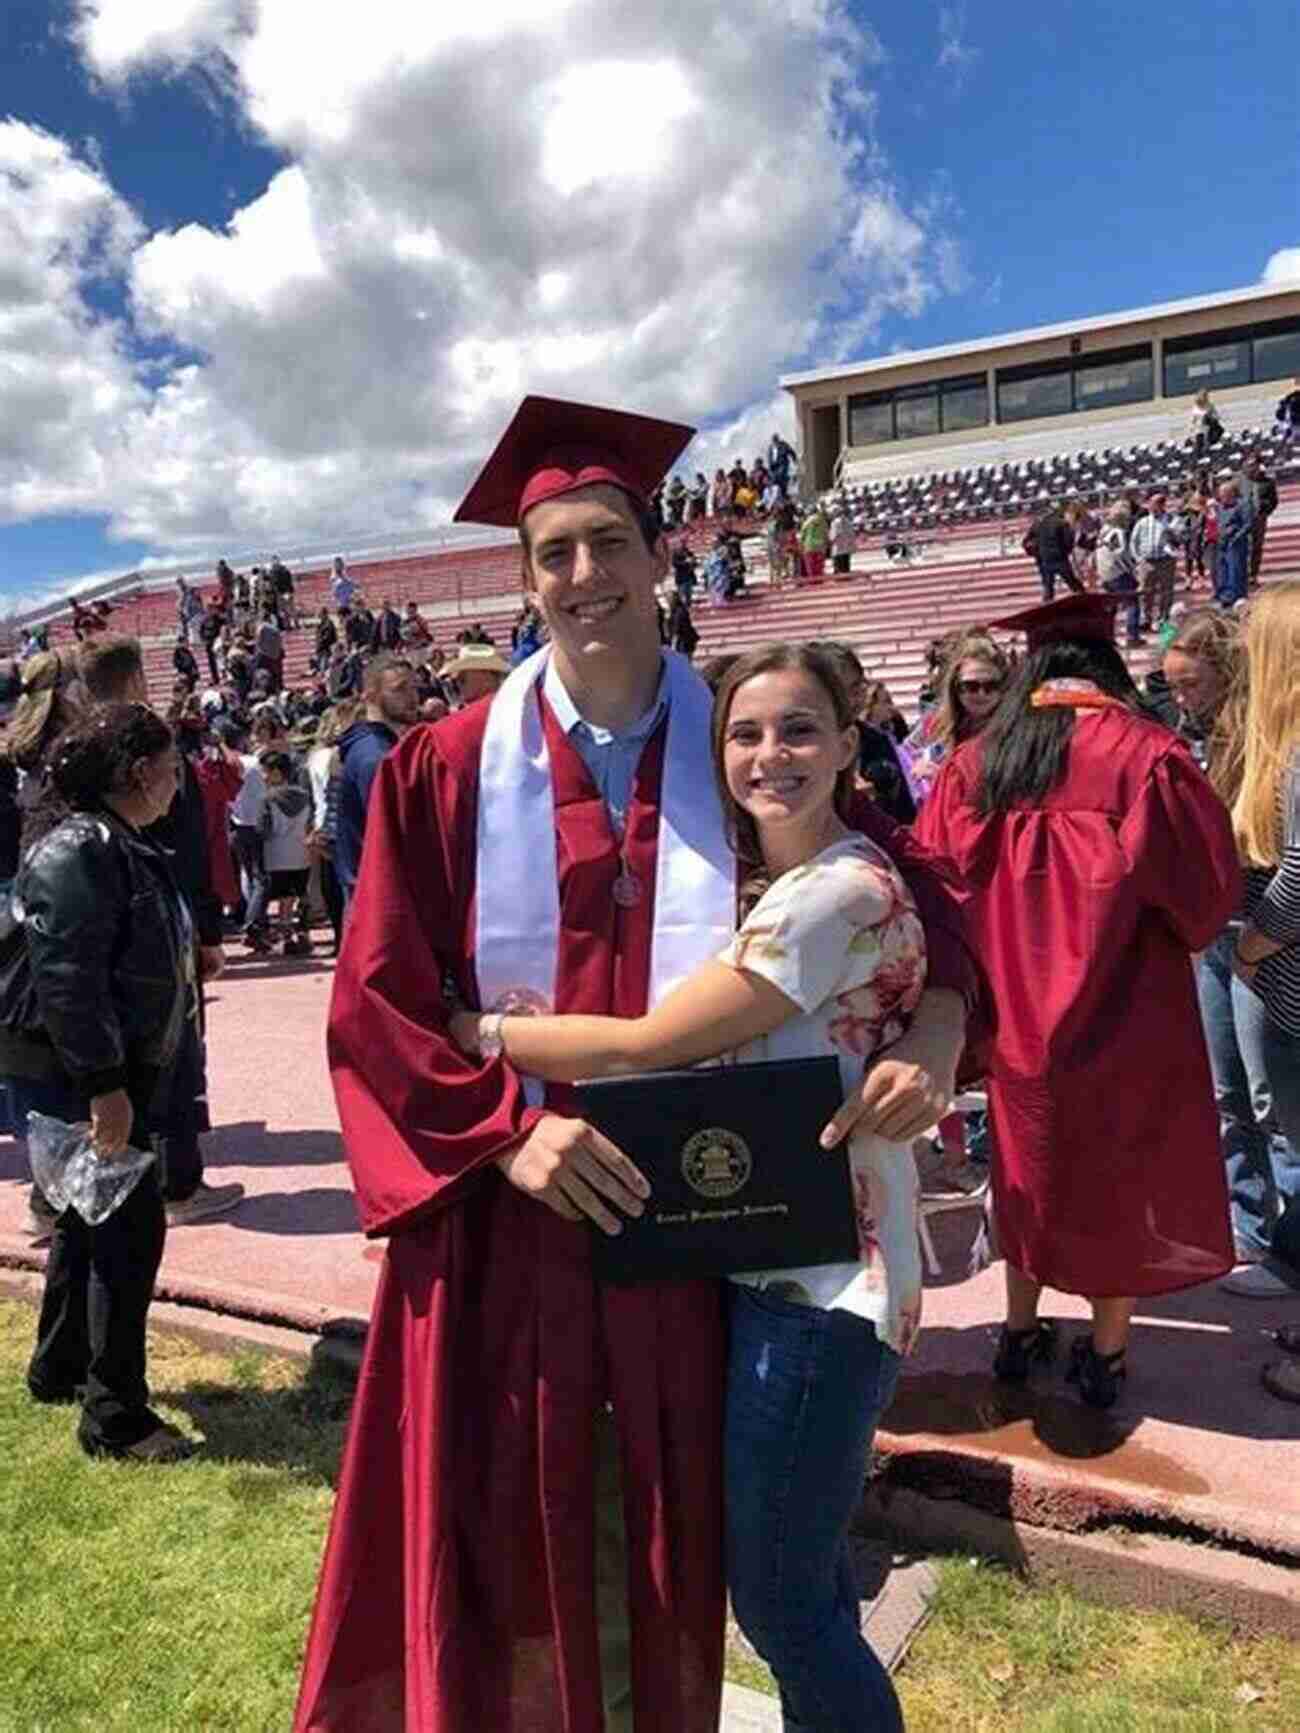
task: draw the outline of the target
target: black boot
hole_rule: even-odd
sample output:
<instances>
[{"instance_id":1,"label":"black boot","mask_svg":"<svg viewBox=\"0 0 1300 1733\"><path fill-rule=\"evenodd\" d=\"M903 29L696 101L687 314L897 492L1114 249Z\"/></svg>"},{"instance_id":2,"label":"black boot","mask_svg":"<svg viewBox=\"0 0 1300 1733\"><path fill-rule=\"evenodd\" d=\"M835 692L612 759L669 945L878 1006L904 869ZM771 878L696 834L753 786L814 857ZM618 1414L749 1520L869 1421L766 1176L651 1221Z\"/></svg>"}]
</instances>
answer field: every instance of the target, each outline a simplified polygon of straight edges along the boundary
<instances>
[{"instance_id":1,"label":"black boot","mask_svg":"<svg viewBox=\"0 0 1300 1733\"><path fill-rule=\"evenodd\" d=\"M1069 1364L1066 1373L1066 1381L1078 1385L1081 1399L1090 1406L1104 1409L1115 1405L1126 1378L1126 1349L1121 1349L1109 1355L1099 1355L1093 1345L1092 1336L1077 1337L1071 1347Z\"/></svg>"},{"instance_id":2,"label":"black boot","mask_svg":"<svg viewBox=\"0 0 1300 1733\"><path fill-rule=\"evenodd\" d=\"M1040 1320L1026 1330L1011 1331L1004 1325L1001 1330L993 1367L995 1377L1005 1382L1023 1384L1036 1367L1049 1365L1056 1353L1058 1330L1053 1320Z\"/></svg>"}]
</instances>

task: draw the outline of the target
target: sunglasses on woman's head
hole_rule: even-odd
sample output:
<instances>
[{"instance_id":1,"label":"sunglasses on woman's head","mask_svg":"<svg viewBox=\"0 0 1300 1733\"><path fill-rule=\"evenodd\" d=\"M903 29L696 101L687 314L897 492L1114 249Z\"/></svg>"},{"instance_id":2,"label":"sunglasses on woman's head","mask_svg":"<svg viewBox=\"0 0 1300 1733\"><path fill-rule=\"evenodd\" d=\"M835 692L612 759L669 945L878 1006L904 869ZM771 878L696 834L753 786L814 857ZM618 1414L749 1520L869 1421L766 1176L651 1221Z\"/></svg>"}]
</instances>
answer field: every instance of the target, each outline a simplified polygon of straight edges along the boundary
<instances>
[{"instance_id":1,"label":"sunglasses on woman's head","mask_svg":"<svg viewBox=\"0 0 1300 1733\"><path fill-rule=\"evenodd\" d=\"M957 691L963 695L996 694L1002 690L1003 682L999 680L968 679L957 682Z\"/></svg>"}]
</instances>

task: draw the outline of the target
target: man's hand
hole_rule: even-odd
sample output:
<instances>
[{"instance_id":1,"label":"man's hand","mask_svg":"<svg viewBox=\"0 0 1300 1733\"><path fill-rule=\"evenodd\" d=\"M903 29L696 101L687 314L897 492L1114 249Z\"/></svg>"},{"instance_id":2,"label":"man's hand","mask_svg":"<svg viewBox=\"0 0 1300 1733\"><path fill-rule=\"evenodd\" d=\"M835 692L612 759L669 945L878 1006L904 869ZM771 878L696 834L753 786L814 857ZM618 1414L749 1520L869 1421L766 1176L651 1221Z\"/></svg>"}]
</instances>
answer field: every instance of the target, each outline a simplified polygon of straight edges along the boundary
<instances>
[{"instance_id":1,"label":"man's hand","mask_svg":"<svg viewBox=\"0 0 1300 1733\"><path fill-rule=\"evenodd\" d=\"M128 1147L133 1120L133 1108L127 1093L123 1088L92 1098L90 1105L92 1140L96 1159L110 1159L119 1155Z\"/></svg>"},{"instance_id":2,"label":"man's hand","mask_svg":"<svg viewBox=\"0 0 1300 1733\"><path fill-rule=\"evenodd\" d=\"M955 1089L955 1075L964 1040L965 1008L958 993L933 989L924 992L911 1029L889 1050L888 1055L869 1066L860 1089L851 1095L821 1134L822 1147L832 1149L856 1130L904 1143L932 1128L949 1110Z\"/></svg>"},{"instance_id":3,"label":"man's hand","mask_svg":"<svg viewBox=\"0 0 1300 1733\"><path fill-rule=\"evenodd\" d=\"M220 945L205 945L200 947L199 968L199 980L204 983L214 980L224 971L225 963L224 948Z\"/></svg>"},{"instance_id":4,"label":"man's hand","mask_svg":"<svg viewBox=\"0 0 1300 1733\"><path fill-rule=\"evenodd\" d=\"M638 1169L612 1142L582 1120L547 1114L516 1149L498 1158L497 1164L509 1183L570 1221L591 1220L608 1235L620 1233L622 1224L606 1203L632 1217L641 1216L650 1187Z\"/></svg>"}]
</instances>

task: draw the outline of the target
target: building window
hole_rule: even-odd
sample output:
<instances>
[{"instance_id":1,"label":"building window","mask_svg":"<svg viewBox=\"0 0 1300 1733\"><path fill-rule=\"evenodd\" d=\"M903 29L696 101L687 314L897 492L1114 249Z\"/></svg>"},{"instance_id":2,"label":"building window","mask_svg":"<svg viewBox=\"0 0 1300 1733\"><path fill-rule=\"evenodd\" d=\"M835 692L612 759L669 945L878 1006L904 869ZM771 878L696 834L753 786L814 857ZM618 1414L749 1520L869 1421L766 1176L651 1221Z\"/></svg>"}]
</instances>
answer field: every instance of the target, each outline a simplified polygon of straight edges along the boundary
<instances>
[{"instance_id":1,"label":"building window","mask_svg":"<svg viewBox=\"0 0 1300 1733\"><path fill-rule=\"evenodd\" d=\"M900 388L895 394L895 421L896 437L900 439L936 435L940 430L938 389L934 384L918 387Z\"/></svg>"},{"instance_id":2,"label":"building window","mask_svg":"<svg viewBox=\"0 0 1300 1733\"><path fill-rule=\"evenodd\" d=\"M1300 321L1292 330L1256 337L1253 341L1253 378L1259 382L1287 379L1300 375Z\"/></svg>"},{"instance_id":3,"label":"building window","mask_svg":"<svg viewBox=\"0 0 1300 1733\"><path fill-rule=\"evenodd\" d=\"M1074 375L1074 408L1080 412L1151 400L1153 396L1154 374L1150 347L1144 346L1130 351L1116 351L1083 358L1076 365Z\"/></svg>"},{"instance_id":4,"label":"building window","mask_svg":"<svg viewBox=\"0 0 1300 1733\"><path fill-rule=\"evenodd\" d=\"M1218 338L1212 335L1208 338L1174 340L1166 344L1164 361L1165 391L1166 396L1184 395L1251 383L1251 344L1245 339Z\"/></svg>"},{"instance_id":5,"label":"building window","mask_svg":"<svg viewBox=\"0 0 1300 1733\"><path fill-rule=\"evenodd\" d=\"M1073 407L1070 363L1066 362L999 370L997 378L998 418L1000 422L1035 419L1070 413Z\"/></svg>"},{"instance_id":6,"label":"building window","mask_svg":"<svg viewBox=\"0 0 1300 1733\"><path fill-rule=\"evenodd\" d=\"M883 392L849 398L849 442L851 446L865 446L894 440L892 393Z\"/></svg>"},{"instance_id":7,"label":"building window","mask_svg":"<svg viewBox=\"0 0 1300 1733\"><path fill-rule=\"evenodd\" d=\"M970 379L943 383L941 391L941 413L943 431L950 432L987 426L989 419L987 380L982 376L974 376Z\"/></svg>"}]
</instances>

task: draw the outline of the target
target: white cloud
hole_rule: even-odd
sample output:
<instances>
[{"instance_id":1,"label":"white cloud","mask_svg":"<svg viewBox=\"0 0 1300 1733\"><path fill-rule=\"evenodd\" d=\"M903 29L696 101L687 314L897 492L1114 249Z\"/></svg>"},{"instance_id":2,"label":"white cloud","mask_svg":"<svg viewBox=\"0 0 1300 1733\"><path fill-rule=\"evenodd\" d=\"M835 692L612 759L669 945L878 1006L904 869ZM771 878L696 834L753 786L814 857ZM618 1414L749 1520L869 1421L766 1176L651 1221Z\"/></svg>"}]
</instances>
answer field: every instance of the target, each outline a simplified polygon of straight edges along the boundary
<instances>
[{"instance_id":1,"label":"white cloud","mask_svg":"<svg viewBox=\"0 0 1300 1733\"><path fill-rule=\"evenodd\" d=\"M1266 284L1289 285L1300 281L1300 246L1281 248L1272 254L1266 264L1261 281Z\"/></svg>"},{"instance_id":2,"label":"white cloud","mask_svg":"<svg viewBox=\"0 0 1300 1733\"><path fill-rule=\"evenodd\" d=\"M944 5L939 7L939 30L940 46L938 58L938 67L950 73L954 88L960 91L968 74L980 58L979 50L971 47L965 39L966 21L964 5Z\"/></svg>"},{"instance_id":3,"label":"white cloud","mask_svg":"<svg viewBox=\"0 0 1300 1733\"><path fill-rule=\"evenodd\" d=\"M884 317L911 317L964 284L952 201L910 199L874 140L876 40L840 0L750 0L743 23L717 0L477 0L468 8L379 0L355 7L271 0L80 0L78 40L89 71L111 84L196 66L217 71L249 122L291 162L225 226L122 236L121 203L95 170L80 164L119 229L117 252L138 333L180 348L186 359L147 392L124 361L120 335L78 310L75 270L62 289L103 364L105 387L125 394L110 438L101 418L69 440L99 463L98 509L111 511L115 528L165 550L314 538L386 524L396 532L442 520L522 392L535 389L723 425L701 452L752 456L789 413L773 382L786 367L840 358L873 339ZM57 206L49 219L57 235L77 228Z\"/></svg>"},{"instance_id":4,"label":"white cloud","mask_svg":"<svg viewBox=\"0 0 1300 1733\"><path fill-rule=\"evenodd\" d=\"M11 120L0 122L0 520L12 521L58 511L102 510L111 475L111 456L129 417L146 399L121 346L119 329L110 321L90 317L83 294L95 278L121 269L140 233L134 217L93 167L76 157L64 142L36 128Z\"/></svg>"}]
</instances>

